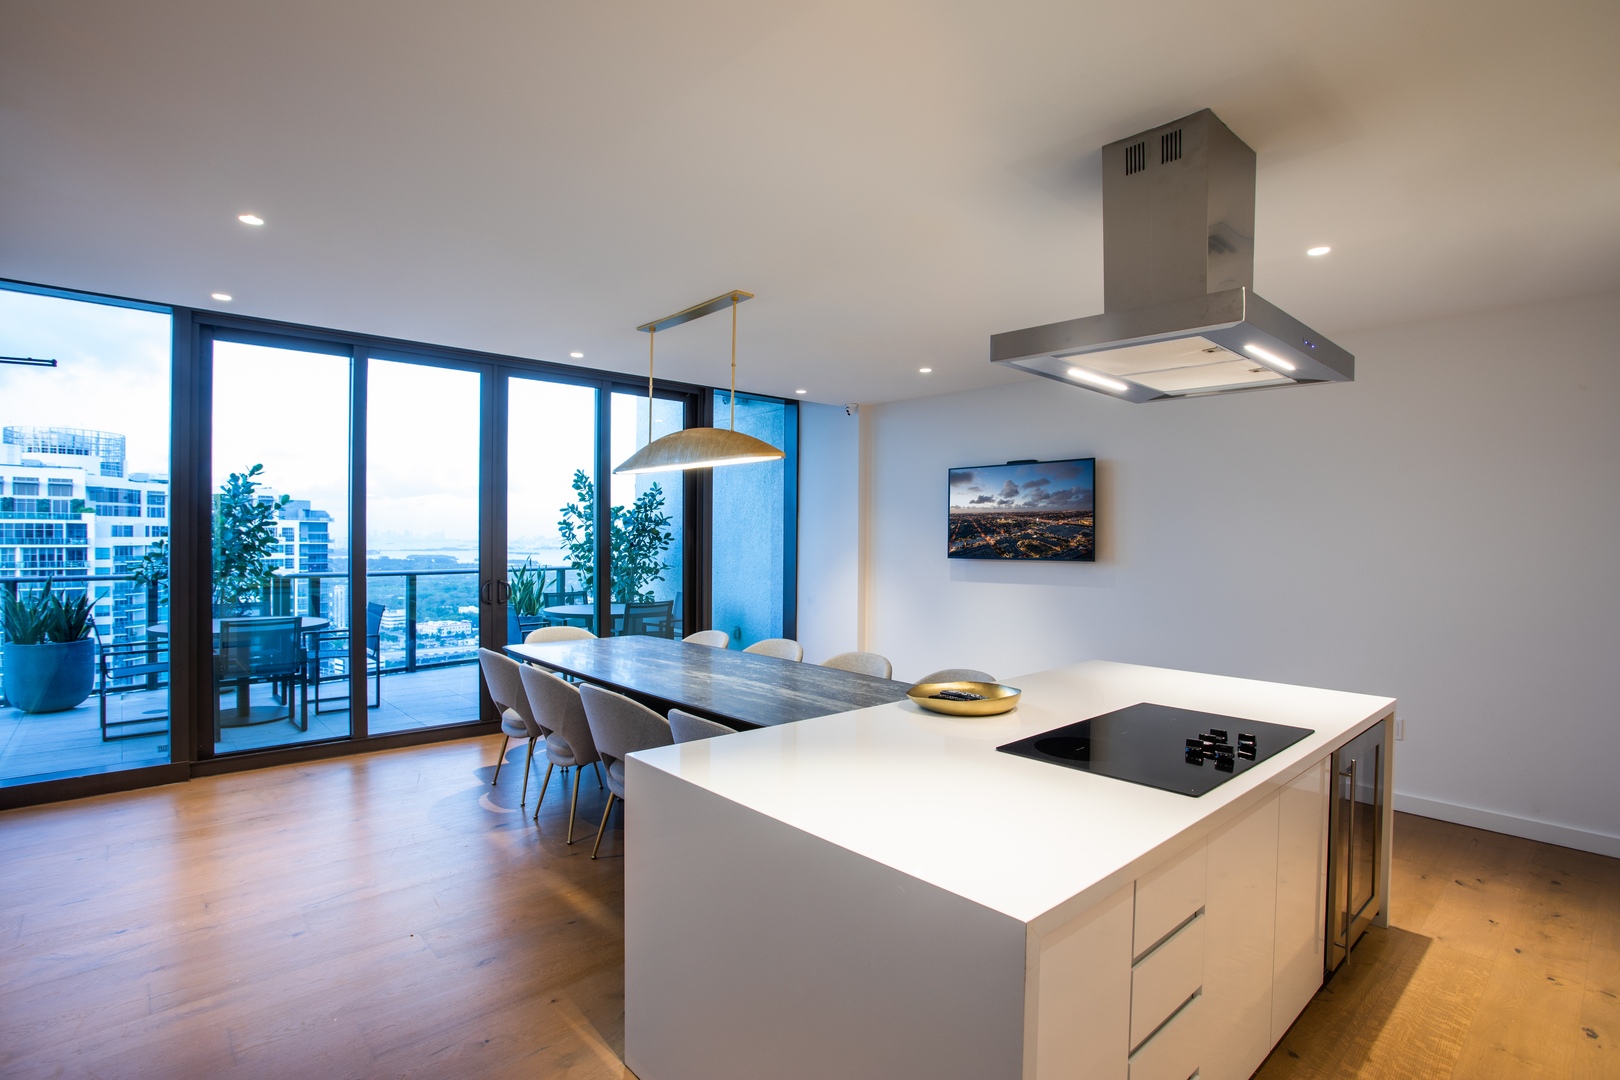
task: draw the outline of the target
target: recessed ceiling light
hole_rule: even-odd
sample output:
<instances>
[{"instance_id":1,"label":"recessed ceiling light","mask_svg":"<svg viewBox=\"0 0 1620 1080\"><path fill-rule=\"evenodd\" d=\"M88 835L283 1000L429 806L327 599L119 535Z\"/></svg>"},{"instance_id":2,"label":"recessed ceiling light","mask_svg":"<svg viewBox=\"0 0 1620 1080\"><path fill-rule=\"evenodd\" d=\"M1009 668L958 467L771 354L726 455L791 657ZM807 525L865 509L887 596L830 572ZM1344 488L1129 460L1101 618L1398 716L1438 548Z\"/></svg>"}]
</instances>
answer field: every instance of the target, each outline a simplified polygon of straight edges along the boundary
<instances>
[{"instance_id":1,"label":"recessed ceiling light","mask_svg":"<svg viewBox=\"0 0 1620 1080\"><path fill-rule=\"evenodd\" d=\"M797 395L803 395L807 394L807 389L798 389L793 392Z\"/></svg>"},{"instance_id":2,"label":"recessed ceiling light","mask_svg":"<svg viewBox=\"0 0 1620 1080\"><path fill-rule=\"evenodd\" d=\"M220 292L211 293L212 299L222 302L230 302L233 298L231 294Z\"/></svg>"},{"instance_id":3,"label":"recessed ceiling light","mask_svg":"<svg viewBox=\"0 0 1620 1080\"><path fill-rule=\"evenodd\" d=\"M255 214L249 213L245 213L238 216L238 220L245 224L255 226L262 226L265 220Z\"/></svg>"},{"instance_id":4,"label":"recessed ceiling light","mask_svg":"<svg viewBox=\"0 0 1620 1080\"><path fill-rule=\"evenodd\" d=\"M1068 375L1077 380L1095 387L1115 392L1127 392L1130 388L1126 383L1092 371L1076 367L1069 367Z\"/></svg>"},{"instance_id":5,"label":"recessed ceiling light","mask_svg":"<svg viewBox=\"0 0 1620 1080\"><path fill-rule=\"evenodd\" d=\"M1250 344L1246 344L1242 348L1256 359L1261 361L1269 366L1288 372L1295 371L1297 366L1293 363L1263 348Z\"/></svg>"},{"instance_id":6,"label":"recessed ceiling light","mask_svg":"<svg viewBox=\"0 0 1620 1080\"><path fill-rule=\"evenodd\" d=\"M922 374L927 374L931 373L933 369L930 367L921 367L917 370Z\"/></svg>"},{"instance_id":7,"label":"recessed ceiling light","mask_svg":"<svg viewBox=\"0 0 1620 1080\"><path fill-rule=\"evenodd\" d=\"M1308 256L1317 257L1323 256L1327 254L1331 251L1331 247L1324 245L1310 248L1306 251Z\"/></svg>"},{"instance_id":8,"label":"recessed ceiling light","mask_svg":"<svg viewBox=\"0 0 1620 1080\"><path fill-rule=\"evenodd\" d=\"M585 354L582 352L574 351L569 354L571 358L578 359L584 358Z\"/></svg>"}]
</instances>

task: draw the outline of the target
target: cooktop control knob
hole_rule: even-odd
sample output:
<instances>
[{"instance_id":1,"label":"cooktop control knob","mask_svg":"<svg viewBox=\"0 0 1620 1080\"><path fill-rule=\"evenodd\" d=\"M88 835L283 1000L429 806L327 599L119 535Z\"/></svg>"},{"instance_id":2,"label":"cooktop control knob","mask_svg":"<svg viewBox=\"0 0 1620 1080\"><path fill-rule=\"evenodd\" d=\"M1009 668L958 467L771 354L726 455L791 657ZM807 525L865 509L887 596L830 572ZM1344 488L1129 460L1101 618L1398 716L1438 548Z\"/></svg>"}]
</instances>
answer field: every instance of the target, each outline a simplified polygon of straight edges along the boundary
<instances>
[{"instance_id":1,"label":"cooktop control knob","mask_svg":"<svg viewBox=\"0 0 1620 1080\"><path fill-rule=\"evenodd\" d=\"M1216 741L1222 743L1228 742L1228 732L1223 729L1216 729L1212 728L1207 732L1207 736L1212 738Z\"/></svg>"}]
</instances>

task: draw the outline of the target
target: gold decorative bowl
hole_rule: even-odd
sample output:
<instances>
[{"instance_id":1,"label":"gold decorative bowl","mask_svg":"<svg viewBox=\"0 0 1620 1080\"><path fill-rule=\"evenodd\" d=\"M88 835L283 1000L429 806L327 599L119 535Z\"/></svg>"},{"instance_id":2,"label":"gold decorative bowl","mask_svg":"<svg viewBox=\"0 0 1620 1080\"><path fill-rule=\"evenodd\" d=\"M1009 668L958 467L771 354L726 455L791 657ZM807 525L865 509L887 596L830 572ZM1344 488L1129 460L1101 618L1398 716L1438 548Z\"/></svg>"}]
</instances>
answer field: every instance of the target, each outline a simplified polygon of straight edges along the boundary
<instances>
[{"instance_id":1,"label":"gold decorative bowl","mask_svg":"<svg viewBox=\"0 0 1620 1080\"><path fill-rule=\"evenodd\" d=\"M1006 713L1017 707L1021 691L1016 688L996 683L962 681L960 682L924 683L912 686L907 692L909 698L924 709L955 716L988 716ZM942 692L956 692L980 695L978 699L960 700L936 697Z\"/></svg>"}]
</instances>

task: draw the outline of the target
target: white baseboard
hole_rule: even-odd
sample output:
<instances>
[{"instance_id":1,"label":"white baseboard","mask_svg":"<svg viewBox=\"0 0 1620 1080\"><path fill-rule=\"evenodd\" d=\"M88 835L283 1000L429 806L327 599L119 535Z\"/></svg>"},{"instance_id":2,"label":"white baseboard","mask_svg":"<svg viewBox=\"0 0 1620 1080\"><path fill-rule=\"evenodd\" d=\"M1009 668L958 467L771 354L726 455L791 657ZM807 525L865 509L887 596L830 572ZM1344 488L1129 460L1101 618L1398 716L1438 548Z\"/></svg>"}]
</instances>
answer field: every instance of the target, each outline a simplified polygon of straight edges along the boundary
<instances>
[{"instance_id":1,"label":"white baseboard","mask_svg":"<svg viewBox=\"0 0 1620 1080\"><path fill-rule=\"evenodd\" d=\"M1394 797L1395 809L1399 811L1589 852L1620 858L1620 837L1463 806L1397 793Z\"/></svg>"}]
</instances>

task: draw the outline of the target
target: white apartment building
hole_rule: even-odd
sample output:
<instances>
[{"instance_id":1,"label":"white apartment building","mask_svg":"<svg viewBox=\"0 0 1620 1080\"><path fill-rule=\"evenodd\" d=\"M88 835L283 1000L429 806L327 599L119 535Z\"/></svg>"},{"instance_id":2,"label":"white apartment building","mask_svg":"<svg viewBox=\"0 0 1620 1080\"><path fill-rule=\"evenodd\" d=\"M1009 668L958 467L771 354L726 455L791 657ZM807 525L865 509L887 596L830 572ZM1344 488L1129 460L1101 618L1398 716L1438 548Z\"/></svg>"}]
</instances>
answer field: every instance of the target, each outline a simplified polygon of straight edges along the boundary
<instances>
[{"instance_id":1,"label":"white apartment building","mask_svg":"<svg viewBox=\"0 0 1620 1080\"><path fill-rule=\"evenodd\" d=\"M167 473L126 472L126 436L111 432L61 427L6 426L0 429L0 579L109 577L132 573L148 550L169 537L170 489ZM330 513L312 508L308 500L291 500L277 511L279 550L273 561L280 574L321 574L344 569L330 558ZM106 641L136 640L148 621L163 621L165 612L152 610L146 590L125 579L95 585L97 633ZM312 601L308 581L299 581L292 600L301 613L308 613ZM328 609L342 594L339 582L332 582L316 605ZM269 501L276 496L261 488L259 498Z\"/></svg>"},{"instance_id":2,"label":"white apartment building","mask_svg":"<svg viewBox=\"0 0 1620 1080\"><path fill-rule=\"evenodd\" d=\"M0 578L81 578L128 574L151 547L169 535L169 476L165 473L126 473L126 440L122 434L65 427L6 426L0 429ZM145 592L128 581L115 581L96 588L95 620L102 640L131 640L149 619Z\"/></svg>"}]
</instances>

